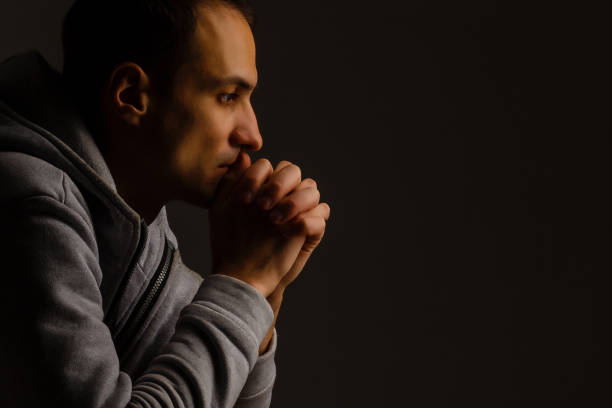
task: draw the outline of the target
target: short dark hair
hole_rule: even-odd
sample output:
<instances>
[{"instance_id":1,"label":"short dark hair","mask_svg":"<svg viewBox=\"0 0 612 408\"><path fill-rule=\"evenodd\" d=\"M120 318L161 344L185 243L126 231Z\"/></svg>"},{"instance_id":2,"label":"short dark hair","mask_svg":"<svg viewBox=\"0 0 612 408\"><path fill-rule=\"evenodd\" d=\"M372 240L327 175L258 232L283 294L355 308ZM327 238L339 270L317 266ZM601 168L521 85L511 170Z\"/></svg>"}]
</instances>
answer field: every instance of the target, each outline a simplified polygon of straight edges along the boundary
<instances>
[{"instance_id":1,"label":"short dark hair","mask_svg":"<svg viewBox=\"0 0 612 408\"><path fill-rule=\"evenodd\" d=\"M165 91L178 67L190 57L191 41L197 24L197 7L204 5L225 5L233 8L241 13L253 30L255 25L255 16L253 8L249 0L77 0L69 10L63 22L62 39L64 55L64 63L62 79L71 94L78 99L78 105L87 123L97 125L101 92L114 67L122 62L129 61L137 63L148 73L161 78L160 91Z\"/></svg>"}]
</instances>

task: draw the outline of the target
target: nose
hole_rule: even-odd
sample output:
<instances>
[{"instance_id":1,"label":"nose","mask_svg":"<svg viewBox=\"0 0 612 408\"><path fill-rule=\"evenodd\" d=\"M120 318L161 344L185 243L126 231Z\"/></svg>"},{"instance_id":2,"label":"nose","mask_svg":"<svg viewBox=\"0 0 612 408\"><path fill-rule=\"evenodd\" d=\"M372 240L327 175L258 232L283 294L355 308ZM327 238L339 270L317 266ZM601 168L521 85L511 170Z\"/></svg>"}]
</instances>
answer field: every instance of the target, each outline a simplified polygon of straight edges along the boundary
<instances>
[{"instance_id":1,"label":"nose","mask_svg":"<svg viewBox=\"0 0 612 408\"><path fill-rule=\"evenodd\" d=\"M238 146L245 151L256 151L260 150L263 144L263 140L260 133L255 113L250 103L235 128L230 137L230 143L233 145Z\"/></svg>"}]
</instances>

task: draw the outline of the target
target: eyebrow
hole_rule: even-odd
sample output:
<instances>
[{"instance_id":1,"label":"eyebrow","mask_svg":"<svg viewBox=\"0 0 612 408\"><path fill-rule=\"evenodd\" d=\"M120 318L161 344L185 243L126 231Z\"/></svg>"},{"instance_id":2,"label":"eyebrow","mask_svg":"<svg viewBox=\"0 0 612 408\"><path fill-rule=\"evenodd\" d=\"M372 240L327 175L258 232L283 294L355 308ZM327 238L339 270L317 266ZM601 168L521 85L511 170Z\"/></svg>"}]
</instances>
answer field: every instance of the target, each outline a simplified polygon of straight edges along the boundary
<instances>
[{"instance_id":1,"label":"eyebrow","mask_svg":"<svg viewBox=\"0 0 612 408\"><path fill-rule=\"evenodd\" d=\"M230 85L236 85L248 91L250 91L254 89L256 85L251 83L243 77L239 76L230 76L222 78L215 78L211 80L214 85L214 87L218 87Z\"/></svg>"}]
</instances>

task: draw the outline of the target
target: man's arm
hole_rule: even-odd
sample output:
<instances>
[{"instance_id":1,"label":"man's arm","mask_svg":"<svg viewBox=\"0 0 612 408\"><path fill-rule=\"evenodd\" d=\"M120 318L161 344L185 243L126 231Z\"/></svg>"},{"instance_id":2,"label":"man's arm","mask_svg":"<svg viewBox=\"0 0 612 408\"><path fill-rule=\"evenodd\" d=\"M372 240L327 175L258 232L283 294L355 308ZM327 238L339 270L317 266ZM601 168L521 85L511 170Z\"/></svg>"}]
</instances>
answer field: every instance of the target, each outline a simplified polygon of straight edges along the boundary
<instances>
[{"instance_id":1,"label":"man's arm","mask_svg":"<svg viewBox=\"0 0 612 408\"><path fill-rule=\"evenodd\" d=\"M104 323L99 285L102 276L97 259L95 233L83 215L54 197L40 195L20 199L2 206L0 241L0 258L3 262L4 293L0 301L3 325L1 340L0 397L3 406L124 407L233 407L258 357L257 350L273 320L273 311L264 297L248 284L226 276L212 276L205 280L192 303L183 309L173 337L162 353L155 358L141 377L132 379L120 370L118 358L108 329ZM265 401L257 407L266 407Z\"/></svg>"},{"instance_id":2,"label":"man's arm","mask_svg":"<svg viewBox=\"0 0 612 408\"><path fill-rule=\"evenodd\" d=\"M97 258L97 241L86 210L65 205L61 195L35 194L11 199L9 194L3 194L0 216L0 258L3 262L5 277L3 286L8 289L0 302L4 332L0 340L3 363L0 373L0 401L2 406L38 406L42 405L107 407L140 406L172 407L177 406L226 407L268 407L270 402L272 381L269 385L261 383L274 378L267 369L268 377L255 375L257 371L274 365L270 353L259 358L257 352L268 330L273 329L274 311L259 288L277 288L282 277L288 275L283 265L293 262L293 271L302 270L299 261L304 238L280 239L278 234L266 235L263 241L257 239L251 244L271 247L269 255L263 258L275 267L254 271L264 284L249 284L232 276L214 275L205 280L192 303L183 309L173 337L162 354L156 357L142 376L133 379L121 371L110 334L104 322L99 286L103 277ZM294 244L289 252L283 249L287 242ZM3 174L1 178L8 180L15 175ZM258 380L246 382L247 377Z\"/></svg>"}]
</instances>

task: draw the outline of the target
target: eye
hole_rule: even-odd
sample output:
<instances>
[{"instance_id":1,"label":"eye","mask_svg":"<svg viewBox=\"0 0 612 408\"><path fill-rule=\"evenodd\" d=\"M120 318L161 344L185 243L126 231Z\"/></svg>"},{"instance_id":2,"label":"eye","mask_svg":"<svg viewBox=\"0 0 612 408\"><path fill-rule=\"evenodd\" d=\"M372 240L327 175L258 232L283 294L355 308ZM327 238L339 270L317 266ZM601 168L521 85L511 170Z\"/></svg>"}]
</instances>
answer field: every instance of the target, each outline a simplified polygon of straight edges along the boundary
<instances>
[{"instance_id":1,"label":"eye","mask_svg":"<svg viewBox=\"0 0 612 408\"><path fill-rule=\"evenodd\" d=\"M239 95L235 93L223 93L219 95L221 102L226 103L226 104L230 103L236 99L237 99Z\"/></svg>"}]
</instances>

